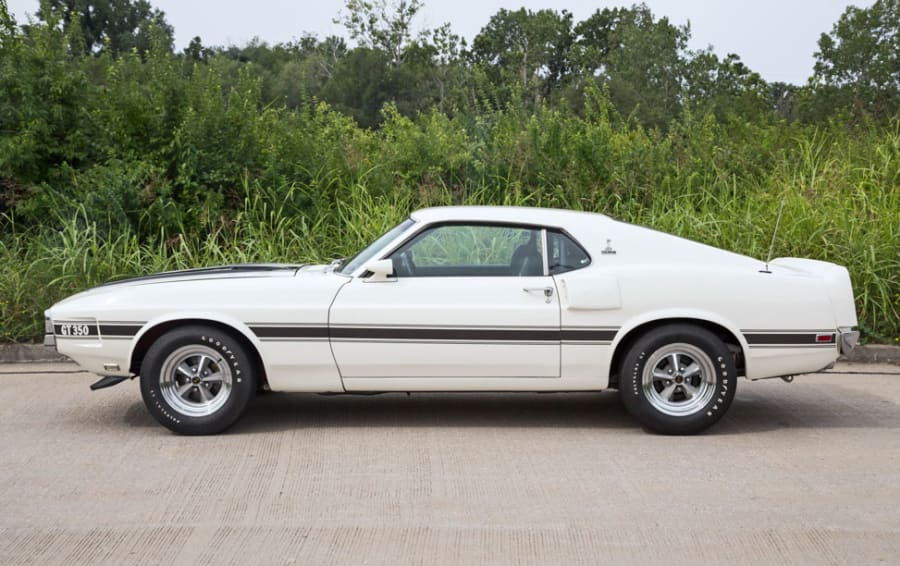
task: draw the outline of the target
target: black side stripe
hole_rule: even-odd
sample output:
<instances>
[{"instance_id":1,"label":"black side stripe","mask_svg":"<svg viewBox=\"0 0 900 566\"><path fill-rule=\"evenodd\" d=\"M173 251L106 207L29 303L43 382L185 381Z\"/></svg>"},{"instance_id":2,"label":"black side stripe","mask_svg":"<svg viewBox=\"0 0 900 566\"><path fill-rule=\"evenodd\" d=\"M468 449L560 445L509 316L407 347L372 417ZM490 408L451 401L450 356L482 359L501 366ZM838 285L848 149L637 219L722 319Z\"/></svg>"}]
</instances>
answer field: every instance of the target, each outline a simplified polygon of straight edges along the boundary
<instances>
[{"instance_id":1,"label":"black side stripe","mask_svg":"<svg viewBox=\"0 0 900 566\"><path fill-rule=\"evenodd\" d=\"M559 332L551 330L499 329L476 329L468 328L464 329L444 328L342 328L331 328L331 337L335 339L364 339L387 340L462 340L509 341L552 341L559 340Z\"/></svg>"},{"instance_id":2,"label":"black side stripe","mask_svg":"<svg viewBox=\"0 0 900 566\"><path fill-rule=\"evenodd\" d=\"M316 339L397 340L426 341L431 340L466 341L555 342L559 341L576 342L608 342L614 340L618 329L573 328L555 329L490 328L416 327L409 328L395 327L335 327L330 329L326 326L266 326L252 325L249 329L261 339ZM120 323L102 322L98 325L94 324L86 324L89 333L84 337L94 337L99 336L113 338L129 338L134 336L143 328L143 323ZM55 329L56 336L62 335L62 324L57 323Z\"/></svg>"},{"instance_id":3,"label":"black side stripe","mask_svg":"<svg viewBox=\"0 0 900 566\"><path fill-rule=\"evenodd\" d=\"M800 345L804 346L815 345L835 345L836 337L835 333L829 333L824 332L820 333L745 333L744 336L750 346L766 345ZM819 341L819 337L828 334L828 340Z\"/></svg>"},{"instance_id":4,"label":"black side stripe","mask_svg":"<svg viewBox=\"0 0 900 566\"><path fill-rule=\"evenodd\" d=\"M560 337L562 341L612 341L615 337L618 331L617 329L564 329L560 331Z\"/></svg>"},{"instance_id":5,"label":"black side stripe","mask_svg":"<svg viewBox=\"0 0 900 566\"><path fill-rule=\"evenodd\" d=\"M133 337L139 332L143 325L124 325L100 323L99 327L101 336L108 337Z\"/></svg>"},{"instance_id":6,"label":"black side stripe","mask_svg":"<svg viewBox=\"0 0 900 566\"><path fill-rule=\"evenodd\" d=\"M294 327L283 326L275 327L251 326L251 330L261 339L288 338L319 338L369 340L399 340L422 341L427 340L472 341L550 342L565 341L611 341L618 332L614 329L542 329L450 328L422 327L413 328L353 327L327 327L312 327L308 326Z\"/></svg>"},{"instance_id":7,"label":"black side stripe","mask_svg":"<svg viewBox=\"0 0 900 566\"><path fill-rule=\"evenodd\" d=\"M329 334L328 327L324 326L319 327L313 326L296 326L292 327L288 326L275 327L259 326L250 326L251 331L261 339L268 338L328 338Z\"/></svg>"}]
</instances>

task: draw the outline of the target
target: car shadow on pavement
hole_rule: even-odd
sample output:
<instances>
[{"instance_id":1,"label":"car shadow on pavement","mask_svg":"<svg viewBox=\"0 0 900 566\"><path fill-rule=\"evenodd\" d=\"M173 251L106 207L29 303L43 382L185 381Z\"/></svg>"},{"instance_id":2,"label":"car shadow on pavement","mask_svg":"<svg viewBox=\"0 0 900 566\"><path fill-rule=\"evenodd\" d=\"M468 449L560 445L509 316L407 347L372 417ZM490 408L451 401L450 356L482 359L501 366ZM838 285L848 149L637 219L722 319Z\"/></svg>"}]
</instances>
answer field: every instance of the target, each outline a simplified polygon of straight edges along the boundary
<instances>
[{"instance_id":1,"label":"car shadow on pavement","mask_svg":"<svg viewBox=\"0 0 900 566\"><path fill-rule=\"evenodd\" d=\"M756 387L745 387L744 391L738 390L738 394L725 417L710 430L710 434L741 434L788 429L824 429L835 428L858 429L900 429L900 406L879 396L830 384L810 384L801 385L775 384L782 389L762 391Z\"/></svg>"},{"instance_id":2,"label":"car shadow on pavement","mask_svg":"<svg viewBox=\"0 0 900 566\"><path fill-rule=\"evenodd\" d=\"M232 430L236 433L252 433L308 427L459 427L629 428L638 430L619 401L616 392L543 394L523 393L389 393L373 395L264 394L255 399L248 411Z\"/></svg>"},{"instance_id":3,"label":"car shadow on pavement","mask_svg":"<svg viewBox=\"0 0 900 566\"><path fill-rule=\"evenodd\" d=\"M159 427L160 426L149 413L143 402L138 401L131 404L127 409L124 415L123 420L126 425L137 428Z\"/></svg>"},{"instance_id":4,"label":"car shadow on pavement","mask_svg":"<svg viewBox=\"0 0 900 566\"><path fill-rule=\"evenodd\" d=\"M229 432L233 434L250 434L315 427L489 427L622 429L642 433L641 427L625 410L615 391L537 394L533 393L412 393L388 393L376 395L324 395L301 393L267 393L254 398L247 412ZM900 429L900 406L878 396L833 385L799 387L794 385L778 391L747 387L740 389L726 416L704 434L713 435L741 434L803 428L843 428ZM128 427L141 428L159 427L140 401L129 403L123 415L121 404L110 405L109 417L114 410Z\"/></svg>"}]
</instances>

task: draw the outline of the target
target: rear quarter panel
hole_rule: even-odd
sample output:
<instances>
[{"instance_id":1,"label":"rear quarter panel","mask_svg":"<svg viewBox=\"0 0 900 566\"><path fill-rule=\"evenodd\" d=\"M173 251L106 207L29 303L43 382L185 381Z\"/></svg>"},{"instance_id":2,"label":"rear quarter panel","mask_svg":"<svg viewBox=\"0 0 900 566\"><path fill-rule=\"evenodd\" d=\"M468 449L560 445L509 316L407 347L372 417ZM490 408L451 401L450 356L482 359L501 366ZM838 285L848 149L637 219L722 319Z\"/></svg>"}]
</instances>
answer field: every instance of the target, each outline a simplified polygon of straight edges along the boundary
<instances>
[{"instance_id":1,"label":"rear quarter panel","mask_svg":"<svg viewBox=\"0 0 900 566\"><path fill-rule=\"evenodd\" d=\"M577 348L564 346L563 355L564 365L569 369L586 375L594 371L605 377L618 369L611 367L613 354L631 332L649 322L676 319L692 319L711 322L728 330L735 338L745 355L747 377L754 379L818 370L837 359L837 346L806 345L759 347L748 343L744 335L750 331L777 332L834 332L835 318L824 284L816 278L769 274L745 267L665 263L616 265L600 258L589 268L560 275L557 279L561 300L561 326L592 327L615 329L615 336L609 343Z\"/></svg>"}]
</instances>

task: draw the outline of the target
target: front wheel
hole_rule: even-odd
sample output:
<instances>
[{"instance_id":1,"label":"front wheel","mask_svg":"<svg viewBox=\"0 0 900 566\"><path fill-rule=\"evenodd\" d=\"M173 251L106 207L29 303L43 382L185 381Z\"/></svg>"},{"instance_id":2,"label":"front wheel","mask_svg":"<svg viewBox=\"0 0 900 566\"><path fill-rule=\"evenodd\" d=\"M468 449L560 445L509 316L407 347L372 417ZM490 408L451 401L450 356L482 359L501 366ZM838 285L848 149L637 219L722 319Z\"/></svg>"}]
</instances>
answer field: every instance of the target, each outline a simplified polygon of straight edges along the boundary
<instances>
[{"instance_id":1,"label":"front wheel","mask_svg":"<svg viewBox=\"0 0 900 566\"><path fill-rule=\"evenodd\" d=\"M725 344L714 333L702 328L685 324L671 324L651 330L639 338L624 357L620 371L620 395L626 408L646 429L663 434L695 434L709 427L721 418L732 402L736 388L736 369L733 357Z\"/></svg>"},{"instance_id":2,"label":"front wheel","mask_svg":"<svg viewBox=\"0 0 900 566\"><path fill-rule=\"evenodd\" d=\"M141 390L145 405L158 422L177 433L193 435L216 434L230 427L243 413L256 389L253 365L243 346L228 333L212 327L193 325L175 329L163 335L148 349L141 366Z\"/></svg>"}]
</instances>

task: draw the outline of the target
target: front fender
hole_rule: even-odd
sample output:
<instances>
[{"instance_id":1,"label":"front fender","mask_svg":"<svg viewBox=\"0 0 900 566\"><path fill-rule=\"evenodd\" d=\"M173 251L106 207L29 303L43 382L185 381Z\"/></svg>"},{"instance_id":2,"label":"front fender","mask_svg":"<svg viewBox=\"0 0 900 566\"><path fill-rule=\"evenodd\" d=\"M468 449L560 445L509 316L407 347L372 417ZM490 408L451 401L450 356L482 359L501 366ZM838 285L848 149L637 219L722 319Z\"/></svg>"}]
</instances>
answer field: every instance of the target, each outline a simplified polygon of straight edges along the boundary
<instances>
[{"instance_id":1,"label":"front fender","mask_svg":"<svg viewBox=\"0 0 900 566\"><path fill-rule=\"evenodd\" d=\"M171 313L155 317L145 323L131 341L128 358L129 363L133 362L144 337L150 332L161 325L177 322L192 323L199 323L210 322L226 326L238 332L251 343L258 353L262 349L258 338L245 323L234 317L221 313L210 311L184 311L176 314Z\"/></svg>"}]
</instances>

